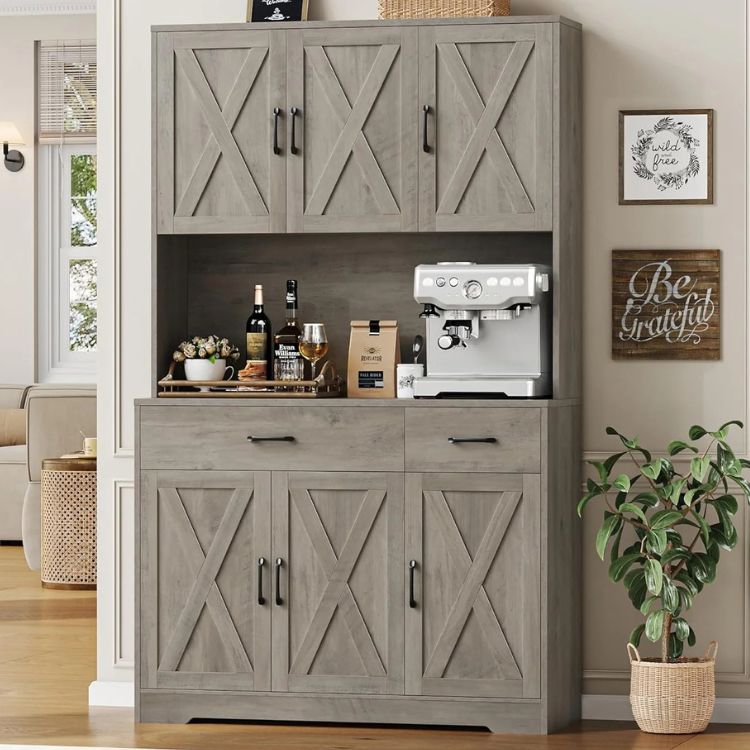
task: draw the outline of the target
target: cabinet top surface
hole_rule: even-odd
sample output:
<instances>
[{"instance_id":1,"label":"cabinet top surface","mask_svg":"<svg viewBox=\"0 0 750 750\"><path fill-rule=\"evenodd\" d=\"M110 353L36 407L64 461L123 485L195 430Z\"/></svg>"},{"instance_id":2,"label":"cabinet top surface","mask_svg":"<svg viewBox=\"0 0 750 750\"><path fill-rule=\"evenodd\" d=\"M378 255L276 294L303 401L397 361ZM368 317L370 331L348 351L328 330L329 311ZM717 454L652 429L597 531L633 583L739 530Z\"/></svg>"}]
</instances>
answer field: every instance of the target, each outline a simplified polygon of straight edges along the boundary
<instances>
[{"instance_id":1,"label":"cabinet top surface","mask_svg":"<svg viewBox=\"0 0 750 750\"><path fill-rule=\"evenodd\" d=\"M580 23L561 16L517 16L468 18L383 20L377 19L357 20L325 21L281 22L264 24L260 23L189 24L185 25L152 25L152 32L245 31L256 31L276 29L288 29L345 28L359 27L412 25L419 26L446 25L468 25L527 24L536 24L543 23L564 24L577 29L582 28Z\"/></svg>"},{"instance_id":2,"label":"cabinet top surface","mask_svg":"<svg viewBox=\"0 0 750 750\"><path fill-rule=\"evenodd\" d=\"M294 398L251 398L241 399L201 398L192 397L188 398L145 398L135 400L135 405L149 407L156 406L163 407L186 406L246 408L269 407L334 407L356 408L363 407L440 408L556 408L579 405L581 401L574 399L557 399L553 400L533 399L528 400L476 399L369 399L343 398L304 399Z\"/></svg>"}]
</instances>

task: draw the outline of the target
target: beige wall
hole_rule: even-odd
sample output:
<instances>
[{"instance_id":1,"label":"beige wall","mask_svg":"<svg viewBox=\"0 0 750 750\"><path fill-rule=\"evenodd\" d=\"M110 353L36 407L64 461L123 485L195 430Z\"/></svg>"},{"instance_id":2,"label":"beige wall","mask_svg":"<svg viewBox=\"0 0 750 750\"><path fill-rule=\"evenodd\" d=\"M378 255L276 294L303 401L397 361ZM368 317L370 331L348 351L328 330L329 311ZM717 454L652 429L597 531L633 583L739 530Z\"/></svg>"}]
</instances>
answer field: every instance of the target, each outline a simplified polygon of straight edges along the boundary
<instances>
[{"instance_id":1,"label":"beige wall","mask_svg":"<svg viewBox=\"0 0 750 750\"><path fill-rule=\"evenodd\" d=\"M658 446L694 422L713 422L747 415L746 196L745 3L736 0L718 5L695 0L514 0L514 14L563 14L584 23L585 130L585 449L592 454L613 447L603 430L610 422ZM131 564L128 533L132 522L132 399L150 393L147 363L132 355L150 329L150 311L142 292L149 275L150 228L144 219L150 212L149 160L150 74L148 27L153 23L235 22L244 18L245 0L213 4L195 0L100 0L100 46L122 44L122 172L120 261L105 263L101 294L113 301L121 294L120 310L111 305L102 312L104 359L100 373L100 529L105 539L122 539L122 553L100 544L100 577L119 586L100 585L99 681L130 680L129 661L132 657L132 613L129 608ZM723 252L723 360L716 363L614 363L609 354L610 252L613 248L692 248L720 248ZM617 202L617 113L620 108L709 107L716 109L716 206L705 207L618 207ZM586 527L585 621L587 693L624 691L626 634L638 620L623 592L606 582L606 572L591 551L595 520L592 516ZM722 579L705 593L694 614L700 645L717 636L720 640L720 694L750 696L747 658L748 553L743 537L741 548L722 562ZM377 0L311 0L311 19L372 18L377 14Z\"/></svg>"},{"instance_id":2,"label":"beige wall","mask_svg":"<svg viewBox=\"0 0 750 750\"><path fill-rule=\"evenodd\" d=\"M24 170L13 174L0 165L0 323L6 335L11 329L15 340L29 343L21 346L14 345L12 354L6 352L0 359L0 382L30 383L35 379L35 325L36 321L35 266L35 237L36 171L34 142L35 126L35 40L91 38L95 35L95 17L86 15L52 16L0 16L0 70L2 74L2 93L0 97L0 120L9 120L15 123L27 145L21 148L26 160Z\"/></svg>"},{"instance_id":3,"label":"beige wall","mask_svg":"<svg viewBox=\"0 0 750 750\"><path fill-rule=\"evenodd\" d=\"M587 453L614 450L616 444L603 433L606 424L638 436L658 453L670 440L684 435L691 424L717 425L734 417L747 421L747 259L746 6L739 0L717 5L696 0L628 0L515 0L514 13L560 13L584 24L584 120L585 392L584 446ZM614 362L610 355L610 254L612 249L715 248L722 250L722 360L718 362ZM716 110L716 203L712 206L619 206L617 191L618 109L679 108L712 108ZM587 693L626 692L627 665L624 648L628 633L640 620L621 587L612 585L593 550L593 539L602 515L597 511L586 519L584 645ZM720 640L718 668L721 696L750 696L750 675L746 573L749 553L744 534L738 549L722 558L719 581L703 593L691 615L701 650L713 638ZM747 453L747 440L738 432L736 450ZM744 508L739 522L744 525L749 517Z\"/></svg>"}]
</instances>

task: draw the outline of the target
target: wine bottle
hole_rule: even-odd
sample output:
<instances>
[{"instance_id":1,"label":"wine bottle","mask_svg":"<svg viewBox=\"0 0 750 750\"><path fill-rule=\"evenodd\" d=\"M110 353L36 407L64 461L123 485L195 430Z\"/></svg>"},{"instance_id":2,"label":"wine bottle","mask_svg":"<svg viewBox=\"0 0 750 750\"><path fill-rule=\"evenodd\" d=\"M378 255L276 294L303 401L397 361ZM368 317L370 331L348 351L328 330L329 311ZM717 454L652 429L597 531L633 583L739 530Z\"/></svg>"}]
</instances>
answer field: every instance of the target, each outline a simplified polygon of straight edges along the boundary
<instances>
[{"instance_id":1,"label":"wine bottle","mask_svg":"<svg viewBox=\"0 0 750 750\"><path fill-rule=\"evenodd\" d=\"M265 312L264 308L263 289L262 285L255 285L255 291L254 308L247 322L246 330L247 334L247 369L248 379L259 380L268 380L273 379L273 347L271 322Z\"/></svg>"},{"instance_id":2,"label":"wine bottle","mask_svg":"<svg viewBox=\"0 0 750 750\"><path fill-rule=\"evenodd\" d=\"M297 280L288 280L286 298L286 318L285 325L274 335L274 357L275 379L289 381L302 380L304 376L304 360L301 358L299 340L301 333L298 323L298 305Z\"/></svg>"}]
</instances>

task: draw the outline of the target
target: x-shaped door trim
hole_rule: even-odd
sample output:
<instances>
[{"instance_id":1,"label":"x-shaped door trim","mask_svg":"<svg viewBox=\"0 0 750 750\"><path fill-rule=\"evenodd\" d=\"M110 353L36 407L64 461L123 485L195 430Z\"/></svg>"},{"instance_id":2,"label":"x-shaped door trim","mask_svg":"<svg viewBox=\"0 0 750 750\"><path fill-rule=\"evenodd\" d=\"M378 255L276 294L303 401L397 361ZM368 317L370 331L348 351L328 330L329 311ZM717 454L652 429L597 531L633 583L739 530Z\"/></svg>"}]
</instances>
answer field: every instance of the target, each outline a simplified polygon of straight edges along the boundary
<instances>
[{"instance_id":1,"label":"x-shaped door trim","mask_svg":"<svg viewBox=\"0 0 750 750\"><path fill-rule=\"evenodd\" d=\"M175 211L177 216L192 216L219 158L222 154L250 214L254 216L268 215L268 210L238 146L232 134L232 130L269 51L264 46L250 49L228 96L223 111L216 99L192 49L175 49L175 55L198 100L211 131L211 135Z\"/></svg>"},{"instance_id":2,"label":"x-shaped door trim","mask_svg":"<svg viewBox=\"0 0 750 750\"><path fill-rule=\"evenodd\" d=\"M350 105L342 86L322 46L308 46L305 50L329 103L332 113L337 119L341 127L341 131L327 163L323 169L305 209L305 215L321 216L324 212L349 157L353 155L383 215L399 214L399 208L380 167L363 132L363 128L394 62L400 45L386 44L381 46L354 104Z\"/></svg>"},{"instance_id":3,"label":"x-shaped door trim","mask_svg":"<svg viewBox=\"0 0 750 750\"><path fill-rule=\"evenodd\" d=\"M453 563L464 577L464 582L446 620L424 672L425 678L438 678L442 677L471 611L474 611L489 648L506 679L522 679L518 665L511 651L483 584L522 497L522 492L504 492L495 509L473 560L462 538L444 495L441 491L425 491L425 495L436 515L448 552Z\"/></svg>"},{"instance_id":4,"label":"x-shaped door trim","mask_svg":"<svg viewBox=\"0 0 750 750\"><path fill-rule=\"evenodd\" d=\"M160 488L159 493L171 517L169 522L175 525L183 542L181 547L189 573L195 579L160 661L158 671L176 671L205 604L217 629L221 641L228 649L238 672L253 673L252 666L216 581L216 577L247 509L253 493L250 489L235 490L207 552L203 550L177 490L173 488Z\"/></svg>"},{"instance_id":5,"label":"x-shaped door trim","mask_svg":"<svg viewBox=\"0 0 750 750\"><path fill-rule=\"evenodd\" d=\"M349 585L349 579L366 542L386 494L385 490L368 490L365 496L339 556L337 557L310 495L306 489L291 489L290 493L301 518L304 527L326 575L327 584L305 634L302 643L290 669L290 674L307 674L333 617L336 607L339 606L368 676L386 676L385 668Z\"/></svg>"},{"instance_id":6,"label":"x-shaped door trim","mask_svg":"<svg viewBox=\"0 0 750 750\"><path fill-rule=\"evenodd\" d=\"M514 213L532 213L534 208L496 128L534 46L533 41L520 41L515 44L488 100L485 104L455 44L451 43L438 45L441 56L451 76L475 127L474 131L451 177L436 213L450 215L456 212L482 156L485 151L506 190Z\"/></svg>"}]
</instances>

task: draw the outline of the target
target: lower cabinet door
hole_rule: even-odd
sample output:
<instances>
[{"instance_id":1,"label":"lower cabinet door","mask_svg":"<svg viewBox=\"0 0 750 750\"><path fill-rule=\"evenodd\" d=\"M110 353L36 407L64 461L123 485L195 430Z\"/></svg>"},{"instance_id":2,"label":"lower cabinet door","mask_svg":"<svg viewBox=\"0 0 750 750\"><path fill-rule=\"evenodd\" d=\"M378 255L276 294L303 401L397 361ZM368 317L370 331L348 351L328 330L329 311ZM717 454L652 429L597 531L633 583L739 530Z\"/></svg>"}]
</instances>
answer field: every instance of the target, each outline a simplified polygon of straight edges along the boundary
<instances>
[{"instance_id":1,"label":"lower cabinet door","mask_svg":"<svg viewBox=\"0 0 750 750\"><path fill-rule=\"evenodd\" d=\"M372 694L404 694L403 671L404 582L403 573L403 474L389 473L278 472L273 474L274 591L273 596L273 691Z\"/></svg>"},{"instance_id":2,"label":"lower cabinet door","mask_svg":"<svg viewBox=\"0 0 750 750\"><path fill-rule=\"evenodd\" d=\"M270 625L271 621L270 582L270 472L147 471L141 474L140 523L140 632L141 687L221 690L268 691L271 686Z\"/></svg>"},{"instance_id":3,"label":"lower cabinet door","mask_svg":"<svg viewBox=\"0 0 750 750\"><path fill-rule=\"evenodd\" d=\"M406 693L411 695L538 698L540 694L540 479L539 475L505 474L406 474L406 522L405 573L407 606L405 635Z\"/></svg>"}]
</instances>

